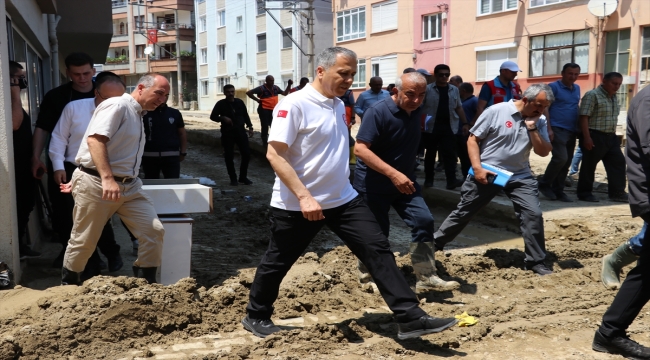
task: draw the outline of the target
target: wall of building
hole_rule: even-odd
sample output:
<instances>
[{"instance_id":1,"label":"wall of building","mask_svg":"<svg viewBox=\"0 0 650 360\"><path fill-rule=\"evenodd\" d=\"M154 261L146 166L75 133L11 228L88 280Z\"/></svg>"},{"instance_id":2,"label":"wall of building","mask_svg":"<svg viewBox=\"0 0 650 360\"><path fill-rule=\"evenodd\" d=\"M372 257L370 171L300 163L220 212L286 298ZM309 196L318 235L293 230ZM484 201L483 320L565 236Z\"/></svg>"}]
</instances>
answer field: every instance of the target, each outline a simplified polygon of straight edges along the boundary
<instances>
[{"instance_id":1,"label":"wall of building","mask_svg":"<svg viewBox=\"0 0 650 360\"><path fill-rule=\"evenodd\" d=\"M451 1L449 0L432 2L427 0L414 0L413 5L414 10L413 23L414 30L413 39L414 37L413 46L416 57L414 61L414 67L427 69L431 73L435 65L443 63L449 64L450 55L449 51L450 37L450 26L453 19ZM423 16L432 14L440 14L441 30L440 38L433 40L424 40L423 33Z\"/></svg>"},{"instance_id":2,"label":"wall of building","mask_svg":"<svg viewBox=\"0 0 650 360\"><path fill-rule=\"evenodd\" d=\"M314 3L314 30L314 51L316 55L324 49L333 46L333 40L331 32L333 27L333 15L331 5L326 2L318 1ZM298 50L298 54L300 61L300 67L297 73L297 78L306 77L313 79L314 74L308 74L308 57L304 56ZM303 49L308 54L308 42L307 37L301 30L300 42ZM301 19L306 30L307 23L305 18ZM316 65L314 65L314 69L316 69Z\"/></svg>"}]
</instances>

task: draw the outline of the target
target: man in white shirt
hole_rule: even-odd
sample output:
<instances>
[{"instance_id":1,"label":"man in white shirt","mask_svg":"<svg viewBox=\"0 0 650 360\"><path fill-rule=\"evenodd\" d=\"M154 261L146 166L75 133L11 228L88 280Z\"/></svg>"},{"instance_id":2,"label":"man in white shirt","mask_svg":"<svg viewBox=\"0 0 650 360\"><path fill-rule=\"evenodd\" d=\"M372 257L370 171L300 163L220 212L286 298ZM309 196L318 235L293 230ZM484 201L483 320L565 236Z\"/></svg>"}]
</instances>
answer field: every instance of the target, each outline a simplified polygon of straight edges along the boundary
<instances>
[{"instance_id":1,"label":"man in white shirt","mask_svg":"<svg viewBox=\"0 0 650 360\"><path fill-rule=\"evenodd\" d=\"M118 76L110 72L102 72L96 78L94 90L95 98L82 99L68 103L63 110L62 114L53 131L49 147L49 155L52 162L54 182L58 185L65 183L71 178L74 171L78 166L74 161L89 123L97 106L106 99L124 95L125 85ZM112 225L109 220L105 225L98 242L97 246L108 259L108 272L115 272L122 268L123 261L120 255L120 248L115 241ZM62 202L62 209L70 216L62 217L60 225L62 232L69 235L73 226L73 220L74 198L69 194L61 194ZM99 256L96 250L89 260L81 277L83 281L100 273Z\"/></svg>"},{"instance_id":2,"label":"man in white shirt","mask_svg":"<svg viewBox=\"0 0 650 360\"><path fill-rule=\"evenodd\" d=\"M141 275L150 283L156 282L156 272L161 260L164 229L155 212L152 201L141 189L142 183L138 176L145 140L142 116L145 111L153 110L166 101L170 88L168 81L164 76L154 73L144 75L131 95L125 94L120 97L107 99L98 106L88 126L75 160L79 167L74 173L70 183L61 185L62 192L71 192L75 200L74 217L74 224L65 254L62 272L62 285L80 284L79 272L83 269L96 246L103 227L113 214L117 213L128 228L140 241L138 256L133 267L135 276Z\"/></svg>"},{"instance_id":3,"label":"man in white shirt","mask_svg":"<svg viewBox=\"0 0 650 360\"><path fill-rule=\"evenodd\" d=\"M350 249L367 267L389 308L394 312L399 328L398 339L406 339L441 331L454 325L458 320L451 318L444 319L429 317L419 306L419 302L397 266L389 244L373 214L349 183L349 149L345 109L342 101L337 97L344 94L352 84L357 66L357 54L345 48L334 47L326 49L317 56L317 74L313 83L283 99L274 110L274 123L269 137L267 157L276 174L271 203L271 237L269 247L257 269L250 293L247 315L242 321L244 328L262 338L281 330L270 319L282 279L322 227L326 225L343 240Z\"/></svg>"}]
</instances>

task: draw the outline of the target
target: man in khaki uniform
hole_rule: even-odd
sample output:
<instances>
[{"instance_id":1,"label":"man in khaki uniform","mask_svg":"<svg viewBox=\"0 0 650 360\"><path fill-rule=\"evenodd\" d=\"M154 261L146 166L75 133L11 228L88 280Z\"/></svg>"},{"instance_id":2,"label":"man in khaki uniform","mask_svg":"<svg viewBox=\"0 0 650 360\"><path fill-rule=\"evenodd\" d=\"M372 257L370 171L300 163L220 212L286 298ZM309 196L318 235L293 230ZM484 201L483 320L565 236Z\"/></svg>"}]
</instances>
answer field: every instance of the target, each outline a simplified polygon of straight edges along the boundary
<instances>
[{"instance_id":1,"label":"man in khaki uniform","mask_svg":"<svg viewBox=\"0 0 650 360\"><path fill-rule=\"evenodd\" d=\"M74 216L74 224L64 258L62 273L62 284L80 284L80 274L94 250L104 225L113 214L117 213L128 228L140 241L138 256L133 267L135 276L141 275L150 283L156 282L156 272L161 260L164 229L154 210L152 200L141 190L142 182L137 178L145 142L145 136L141 117L147 111L153 110L166 101L170 88L166 78L158 74L146 74L139 81L133 93L108 99L98 105L86 131L76 158L79 168L74 172L70 183L61 185L61 192L72 192L75 201Z\"/></svg>"}]
</instances>

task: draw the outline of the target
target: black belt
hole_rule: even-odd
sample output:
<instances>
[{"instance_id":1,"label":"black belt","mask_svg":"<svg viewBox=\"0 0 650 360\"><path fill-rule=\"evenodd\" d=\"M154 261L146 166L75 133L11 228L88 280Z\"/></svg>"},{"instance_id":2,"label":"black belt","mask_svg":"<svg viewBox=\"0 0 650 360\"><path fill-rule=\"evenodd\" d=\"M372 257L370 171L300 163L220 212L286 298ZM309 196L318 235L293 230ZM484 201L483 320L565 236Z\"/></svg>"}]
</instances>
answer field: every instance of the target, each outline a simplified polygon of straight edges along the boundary
<instances>
[{"instance_id":1,"label":"black belt","mask_svg":"<svg viewBox=\"0 0 650 360\"><path fill-rule=\"evenodd\" d=\"M79 170L93 176L100 177L101 177L99 172L95 170L87 168L83 167L85 166L79 165ZM113 176L113 177L117 182L126 183L130 183L136 179L132 177L125 177Z\"/></svg>"},{"instance_id":2,"label":"black belt","mask_svg":"<svg viewBox=\"0 0 650 360\"><path fill-rule=\"evenodd\" d=\"M616 133L614 132L605 132L593 129L590 128L589 130L590 132L594 132L598 134L606 135L610 136L608 135L616 135Z\"/></svg>"}]
</instances>

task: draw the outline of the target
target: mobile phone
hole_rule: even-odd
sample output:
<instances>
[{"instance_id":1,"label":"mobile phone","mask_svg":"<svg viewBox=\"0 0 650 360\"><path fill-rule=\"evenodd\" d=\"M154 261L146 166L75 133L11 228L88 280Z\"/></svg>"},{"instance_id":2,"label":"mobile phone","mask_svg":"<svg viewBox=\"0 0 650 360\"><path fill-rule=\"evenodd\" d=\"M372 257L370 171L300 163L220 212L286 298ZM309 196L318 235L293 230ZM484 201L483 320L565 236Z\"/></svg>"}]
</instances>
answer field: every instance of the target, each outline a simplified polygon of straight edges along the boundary
<instances>
[{"instance_id":1,"label":"mobile phone","mask_svg":"<svg viewBox=\"0 0 650 360\"><path fill-rule=\"evenodd\" d=\"M488 174L486 177L488 184L493 184L497 175L493 174Z\"/></svg>"}]
</instances>

